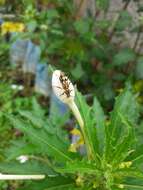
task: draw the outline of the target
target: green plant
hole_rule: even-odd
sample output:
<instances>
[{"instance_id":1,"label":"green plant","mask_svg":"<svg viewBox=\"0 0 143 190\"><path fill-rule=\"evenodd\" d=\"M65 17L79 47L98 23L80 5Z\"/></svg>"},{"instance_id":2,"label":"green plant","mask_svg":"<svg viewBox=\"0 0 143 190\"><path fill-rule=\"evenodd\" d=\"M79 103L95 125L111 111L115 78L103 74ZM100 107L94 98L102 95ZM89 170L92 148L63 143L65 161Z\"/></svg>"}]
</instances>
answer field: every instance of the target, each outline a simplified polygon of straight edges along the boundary
<instances>
[{"instance_id":1,"label":"green plant","mask_svg":"<svg viewBox=\"0 0 143 190\"><path fill-rule=\"evenodd\" d=\"M22 134L21 132L16 129L12 128L9 128L10 123L5 116L4 112L5 113L10 114L18 114L18 110L22 108L23 110L25 109L29 109L31 108L36 109L36 105L37 105L35 97L20 97L19 94L19 87L21 87L21 86L13 84L9 82L5 82L0 84L0 109L1 107L0 114L0 137L1 141L0 146L0 160L1 162L5 160L7 156L4 151L4 149L7 149L10 145L10 141L14 141L16 139L18 140ZM13 188L15 189L20 186L21 183L16 181L17 182L11 182L13 181L8 182L4 181L1 181L0 184L0 189L5 190L9 188ZM5 71L6 74L8 72L3 70L2 71L2 75Z\"/></svg>"},{"instance_id":2,"label":"green plant","mask_svg":"<svg viewBox=\"0 0 143 190\"><path fill-rule=\"evenodd\" d=\"M10 124L6 117L4 113L11 114L18 114L18 111L22 108L23 110L32 108L36 108L37 103L36 102L36 98L34 97L21 97L18 95L19 91L18 92L19 85L13 85L13 84L9 83L3 83L1 84L0 85L0 109L1 107L0 114L0 137L1 141L0 146L0 160L4 160L5 159L5 155L4 154L3 149L9 146L10 142L10 140L17 138L19 132L13 129L14 128L9 128L9 124ZM13 86L15 87L15 89L11 89L13 88Z\"/></svg>"},{"instance_id":3,"label":"green plant","mask_svg":"<svg viewBox=\"0 0 143 190\"><path fill-rule=\"evenodd\" d=\"M36 1L36 3L32 1L23 1L26 12L22 12L22 19L26 26L26 31L24 35L40 46L42 53L40 58L49 64L58 66L60 69L65 71L70 74L73 79L78 83L79 89L88 86L87 93L96 94L100 101L105 105L105 103L110 102L107 106L110 110L112 106L114 98L118 89L123 88L123 84L127 79L130 74L134 80L142 79L142 73L140 72L142 67L142 56L140 40L142 29L142 18L140 14L142 11L142 3L132 0L122 1L122 5L116 16L110 17L110 6L113 2L109 0L104 0L96 1L95 11L96 11L95 17L90 15L86 17L76 17L81 7L75 7L74 1L49 0L48 2L44 1ZM138 20L134 19L135 16L131 14L128 9L131 3L135 6L138 11ZM133 34L135 36L135 40L133 41L133 45L129 45ZM128 33L130 37L128 41L126 38L124 33ZM81 0L81 6L86 2ZM79 79L83 78L83 80Z\"/></svg>"},{"instance_id":4,"label":"green plant","mask_svg":"<svg viewBox=\"0 0 143 190\"><path fill-rule=\"evenodd\" d=\"M20 0L20 2L16 0L11 5L9 0L7 0L5 6L9 6L8 10L10 10L16 14L16 19L23 21L26 27L25 32L17 36L16 38L30 38L34 43L39 45L42 52L41 57L42 61L49 63L47 64L57 65L60 69L70 73L74 80L79 83L79 88L86 87L88 84L87 93L96 94L100 101L105 105L105 102L111 102L107 105L110 110L113 104L113 100L116 95L117 89L123 88L123 84L127 79L130 74L134 80L143 79L141 69L142 71L142 50L141 52L142 43L140 42L143 25L142 17L140 13L142 12L142 2L132 0L122 1L121 7L115 17L114 16L110 18L110 7L113 1L109 0L99 0L95 2L95 17L89 14L87 17L77 16L80 7L75 7L74 1L48 0L49 1L39 0L34 1ZM5 42L2 35L1 40L1 44L0 51L2 55L1 58L7 58L9 44ZM132 4L138 12L131 14L128 7ZM129 34L129 41L126 37L125 33ZM88 0L80 1L83 3ZM78 80L82 78L85 80ZM130 43L132 40L132 46ZM3 62L5 65L5 60Z\"/></svg>"},{"instance_id":5,"label":"green plant","mask_svg":"<svg viewBox=\"0 0 143 190\"><path fill-rule=\"evenodd\" d=\"M57 113L49 117L51 118L46 118L44 114L37 110L35 112L20 111L18 116L7 115L14 127L23 132L24 136L20 139L15 141L12 147L7 151L8 161L4 163L0 163L0 168L1 172L7 172L19 174L45 174L48 176L45 180L38 182L29 182L22 189L36 190L53 189L100 189L110 190L121 189L143 189L142 185L143 175L141 171L141 162L143 153L140 149L136 140L135 127L137 123L139 114L138 106L136 102L136 98L129 87L126 87L122 93L117 97L114 108L110 115L105 116L103 111L96 97L94 99L94 104L90 107L86 102L82 95L78 92L76 92L76 102L78 106L84 122L84 127L83 129L86 135L86 141L85 148L90 146L91 156L81 155L77 152L75 153L69 152L70 143L67 132L64 131L62 127L66 121L64 117ZM20 164L13 160L20 155L28 155L29 160L23 164Z\"/></svg>"}]
</instances>

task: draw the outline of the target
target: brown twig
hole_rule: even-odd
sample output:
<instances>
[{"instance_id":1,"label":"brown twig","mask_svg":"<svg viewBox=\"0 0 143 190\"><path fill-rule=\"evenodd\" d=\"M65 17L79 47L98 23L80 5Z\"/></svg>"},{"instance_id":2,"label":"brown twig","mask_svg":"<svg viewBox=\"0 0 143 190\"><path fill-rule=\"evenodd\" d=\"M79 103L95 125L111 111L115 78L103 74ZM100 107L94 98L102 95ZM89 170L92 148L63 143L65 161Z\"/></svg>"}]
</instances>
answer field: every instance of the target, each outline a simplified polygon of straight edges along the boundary
<instances>
[{"instance_id":1,"label":"brown twig","mask_svg":"<svg viewBox=\"0 0 143 190\"><path fill-rule=\"evenodd\" d=\"M126 10L128 8L130 1L131 0L128 0L123 6L119 13L115 18L111 27L111 31L109 35L109 39L111 42L113 35L114 37L114 33L116 32L116 25L119 20L121 16L120 12L121 14L121 10L122 11Z\"/></svg>"},{"instance_id":2,"label":"brown twig","mask_svg":"<svg viewBox=\"0 0 143 190\"><path fill-rule=\"evenodd\" d=\"M136 55L133 61L129 62L129 63L127 67L127 73L129 73L132 69L133 71L133 69L135 66L138 60L139 55L140 57L140 52L142 48L142 44L143 46L142 42L137 50L137 48L140 40L140 37L142 33L142 26L140 26L138 31L134 45L132 49L136 54Z\"/></svg>"},{"instance_id":3,"label":"brown twig","mask_svg":"<svg viewBox=\"0 0 143 190\"><path fill-rule=\"evenodd\" d=\"M134 45L132 49L133 49L135 52L138 45L142 31L142 26L140 26L138 31L137 34Z\"/></svg>"},{"instance_id":4,"label":"brown twig","mask_svg":"<svg viewBox=\"0 0 143 190\"><path fill-rule=\"evenodd\" d=\"M79 13L83 4L85 0L80 0L79 6L77 8L75 18L78 18L79 17Z\"/></svg>"}]
</instances>

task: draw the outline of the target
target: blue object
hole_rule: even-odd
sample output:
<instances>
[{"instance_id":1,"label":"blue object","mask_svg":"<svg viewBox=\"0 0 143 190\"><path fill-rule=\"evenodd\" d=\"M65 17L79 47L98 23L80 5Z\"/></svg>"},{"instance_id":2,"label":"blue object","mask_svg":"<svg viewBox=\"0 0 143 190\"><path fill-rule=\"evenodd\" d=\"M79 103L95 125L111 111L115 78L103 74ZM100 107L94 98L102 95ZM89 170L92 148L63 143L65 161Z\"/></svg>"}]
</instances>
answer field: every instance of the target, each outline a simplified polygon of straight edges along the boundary
<instances>
[{"instance_id":1,"label":"blue object","mask_svg":"<svg viewBox=\"0 0 143 190\"><path fill-rule=\"evenodd\" d=\"M39 62L41 53L40 47L37 45L36 45L29 40L28 42L27 49L25 56L25 57L23 65L23 71L27 73L31 73L35 74L36 72L36 67Z\"/></svg>"},{"instance_id":2,"label":"blue object","mask_svg":"<svg viewBox=\"0 0 143 190\"><path fill-rule=\"evenodd\" d=\"M50 77L48 75L48 66L45 62L44 64L40 63L42 64L37 64L36 71L35 87L35 91L42 94L47 97L50 96L51 91L50 82Z\"/></svg>"},{"instance_id":3,"label":"blue object","mask_svg":"<svg viewBox=\"0 0 143 190\"><path fill-rule=\"evenodd\" d=\"M23 64L25 57L27 49L28 44L28 40L25 40L20 39L16 40L11 46L10 51L10 62L12 66L23 65Z\"/></svg>"},{"instance_id":4,"label":"blue object","mask_svg":"<svg viewBox=\"0 0 143 190\"><path fill-rule=\"evenodd\" d=\"M56 113L61 113L59 114L63 115L68 112L68 106L59 100L54 93L52 93L51 98L51 109L49 110L55 110Z\"/></svg>"},{"instance_id":5,"label":"blue object","mask_svg":"<svg viewBox=\"0 0 143 190\"><path fill-rule=\"evenodd\" d=\"M0 20L0 25L2 25L4 21L1 17Z\"/></svg>"}]
</instances>

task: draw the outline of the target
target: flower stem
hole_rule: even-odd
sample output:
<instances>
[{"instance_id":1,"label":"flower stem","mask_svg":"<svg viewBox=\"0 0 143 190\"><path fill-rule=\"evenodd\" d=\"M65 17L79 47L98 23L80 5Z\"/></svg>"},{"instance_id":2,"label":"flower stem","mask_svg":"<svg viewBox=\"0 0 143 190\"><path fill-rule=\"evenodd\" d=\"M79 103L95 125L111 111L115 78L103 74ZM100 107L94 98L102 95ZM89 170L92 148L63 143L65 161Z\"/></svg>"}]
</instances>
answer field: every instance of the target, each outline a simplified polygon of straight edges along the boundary
<instances>
[{"instance_id":1,"label":"flower stem","mask_svg":"<svg viewBox=\"0 0 143 190\"><path fill-rule=\"evenodd\" d=\"M14 175L4 174L0 174L0 180L38 180L46 178L45 177L45 175Z\"/></svg>"},{"instance_id":2,"label":"flower stem","mask_svg":"<svg viewBox=\"0 0 143 190\"><path fill-rule=\"evenodd\" d=\"M85 131L84 128L84 123L78 108L74 101L70 101L69 103L68 101L68 106L69 106L78 122L81 129L81 130L85 144L86 146L88 158L90 160L92 157L92 153L91 148L86 137Z\"/></svg>"},{"instance_id":3,"label":"flower stem","mask_svg":"<svg viewBox=\"0 0 143 190\"><path fill-rule=\"evenodd\" d=\"M68 104L68 105L72 111L79 124L82 131L83 132L84 123L78 108L74 101L70 101Z\"/></svg>"}]
</instances>

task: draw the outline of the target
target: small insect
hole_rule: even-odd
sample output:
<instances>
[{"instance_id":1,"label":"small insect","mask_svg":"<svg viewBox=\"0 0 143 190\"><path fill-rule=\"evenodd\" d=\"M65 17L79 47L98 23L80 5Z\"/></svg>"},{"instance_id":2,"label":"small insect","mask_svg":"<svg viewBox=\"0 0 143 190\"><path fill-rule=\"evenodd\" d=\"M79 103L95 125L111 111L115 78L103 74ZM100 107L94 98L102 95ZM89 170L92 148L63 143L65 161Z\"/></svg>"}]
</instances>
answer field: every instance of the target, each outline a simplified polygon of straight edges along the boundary
<instances>
[{"instance_id":1,"label":"small insect","mask_svg":"<svg viewBox=\"0 0 143 190\"><path fill-rule=\"evenodd\" d=\"M75 90L73 85L69 79L62 71L58 70L57 70L53 72L52 79L52 87L55 94L63 103L68 103L74 100L75 94Z\"/></svg>"},{"instance_id":2,"label":"small insect","mask_svg":"<svg viewBox=\"0 0 143 190\"><path fill-rule=\"evenodd\" d=\"M68 78L69 77L65 76L64 72L61 72L59 78L59 79L61 83L62 87L57 86L57 88L64 90L65 91L61 94L59 95L61 96L65 94L67 97L68 99L71 95L71 91L73 90L70 90L70 83L71 83Z\"/></svg>"}]
</instances>

